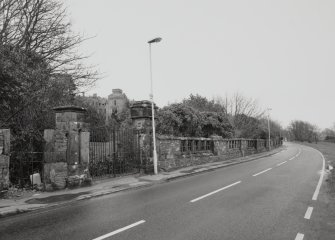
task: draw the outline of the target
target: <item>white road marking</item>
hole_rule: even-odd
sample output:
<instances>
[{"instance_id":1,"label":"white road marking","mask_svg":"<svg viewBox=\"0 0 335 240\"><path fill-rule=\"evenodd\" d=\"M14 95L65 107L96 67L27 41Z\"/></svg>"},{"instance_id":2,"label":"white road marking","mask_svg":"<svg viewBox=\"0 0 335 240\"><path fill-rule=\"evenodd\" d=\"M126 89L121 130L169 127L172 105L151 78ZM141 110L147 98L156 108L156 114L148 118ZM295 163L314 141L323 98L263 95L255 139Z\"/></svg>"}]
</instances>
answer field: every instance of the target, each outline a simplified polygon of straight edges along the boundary
<instances>
[{"instance_id":1,"label":"white road marking","mask_svg":"<svg viewBox=\"0 0 335 240\"><path fill-rule=\"evenodd\" d=\"M282 162L276 165L279 166L280 166L286 163L287 163L287 161L283 161L285 162Z\"/></svg>"},{"instance_id":2,"label":"white road marking","mask_svg":"<svg viewBox=\"0 0 335 240\"><path fill-rule=\"evenodd\" d=\"M273 168L269 168L253 175L251 176L257 176L268 171L272 169Z\"/></svg>"},{"instance_id":3,"label":"white road marking","mask_svg":"<svg viewBox=\"0 0 335 240\"><path fill-rule=\"evenodd\" d=\"M289 161L290 161L294 159L300 155L301 151L301 149L299 149L299 152L288 160Z\"/></svg>"},{"instance_id":4,"label":"white road marking","mask_svg":"<svg viewBox=\"0 0 335 240\"><path fill-rule=\"evenodd\" d=\"M299 232L296 236L295 240L303 240L304 236L304 234L300 233Z\"/></svg>"},{"instance_id":5,"label":"white road marking","mask_svg":"<svg viewBox=\"0 0 335 240\"><path fill-rule=\"evenodd\" d=\"M318 184L312 198L312 200L317 200L318 195L322 184L325 170L325 159L323 155L320 151L316 150L317 151L318 151L321 156L323 161L322 168Z\"/></svg>"},{"instance_id":6,"label":"white road marking","mask_svg":"<svg viewBox=\"0 0 335 240\"><path fill-rule=\"evenodd\" d=\"M92 240L101 240L117 234L124 231L134 227L140 224L145 223L145 220L141 220L139 221L134 223L127 226L114 231L107 234L106 234Z\"/></svg>"},{"instance_id":7,"label":"white road marking","mask_svg":"<svg viewBox=\"0 0 335 240\"><path fill-rule=\"evenodd\" d=\"M305 214L304 218L306 219L310 219L311 218L312 210L313 212L313 207L308 207L308 208Z\"/></svg>"},{"instance_id":8,"label":"white road marking","mask_svg":"<svg viewBox=\"0 0 335 240\"><path fill-rule=\"evenodd\" d=\"M194 199L189 202L193 203L202 199L209 196L219 192L226 189L238 184L242 182L240 181L234 183L219 189L204 195Z\"/></svg>"}]
</instances>

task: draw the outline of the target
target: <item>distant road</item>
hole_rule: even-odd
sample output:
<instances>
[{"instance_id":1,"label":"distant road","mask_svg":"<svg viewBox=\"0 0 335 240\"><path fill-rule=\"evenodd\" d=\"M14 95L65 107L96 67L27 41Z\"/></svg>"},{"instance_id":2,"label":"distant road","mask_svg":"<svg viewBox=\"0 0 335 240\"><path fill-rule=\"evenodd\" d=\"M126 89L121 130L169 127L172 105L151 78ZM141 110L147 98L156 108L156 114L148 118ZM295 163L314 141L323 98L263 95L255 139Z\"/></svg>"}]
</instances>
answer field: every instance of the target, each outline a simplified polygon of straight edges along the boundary
<instances>
[{"instance_id":1,"label":"distant road","mask_svg":"<svg viewBox=\"0 0 335 240\"><path fill-rule=\"evenodd\" d=\"M275 155L254 161L232 166L149 187L110 195L36 213L29 213L0 220L0 239L84 239L91 240L114 239L133 240L140 239L167 240L206 239L267 240L283 239L288 240L316 239L320 234L311 228L314 213L318 210L318 189L323 161L322 156L315 150L304 146L293 144L287 144L287 149Z\"/></svg>"}]
</instances>

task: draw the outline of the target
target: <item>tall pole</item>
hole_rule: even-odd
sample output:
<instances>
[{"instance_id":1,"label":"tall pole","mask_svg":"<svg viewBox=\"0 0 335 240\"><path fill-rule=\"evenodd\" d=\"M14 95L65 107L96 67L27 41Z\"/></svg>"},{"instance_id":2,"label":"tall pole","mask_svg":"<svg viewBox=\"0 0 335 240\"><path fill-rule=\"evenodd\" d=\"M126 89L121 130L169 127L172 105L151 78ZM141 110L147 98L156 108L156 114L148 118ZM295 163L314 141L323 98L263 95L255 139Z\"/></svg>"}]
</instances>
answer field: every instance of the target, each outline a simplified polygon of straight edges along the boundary
<instances>
[{"instance_id":1,"label":"tall pole","mask_svg":"<svg viewBox=\"0 0 335 240\"><path fill-rule=\"evenodd\" d=\"M270 128L269 113L270 110L273 110L270 108L267 109L268 113L267 115L268 125L268 147L270 151L271 147L271 144L270 146L271 141L270 138L271 140L270 136L271 138Z\"/></svg>"},{"instance_id":2,"label":"tall pole","mask_svg":"<svg viewBox=\"0 0 335 240\"><path fill-rule=\"evenodd\" d=\"M158 172L157 165L157 160L156 141L155 124L155 120L154 111L155 113L154 106L153 89L153 85L152 66L151 47L151 43L160 42L161 40L161 38L155 38L155 39L148 41L149 45L149 52L150 70L150 78L151 88L150 97L151 101L152 117L152 128L153 146L153 156L154 172L155 176Z\"/></svg>"}]
</instances>

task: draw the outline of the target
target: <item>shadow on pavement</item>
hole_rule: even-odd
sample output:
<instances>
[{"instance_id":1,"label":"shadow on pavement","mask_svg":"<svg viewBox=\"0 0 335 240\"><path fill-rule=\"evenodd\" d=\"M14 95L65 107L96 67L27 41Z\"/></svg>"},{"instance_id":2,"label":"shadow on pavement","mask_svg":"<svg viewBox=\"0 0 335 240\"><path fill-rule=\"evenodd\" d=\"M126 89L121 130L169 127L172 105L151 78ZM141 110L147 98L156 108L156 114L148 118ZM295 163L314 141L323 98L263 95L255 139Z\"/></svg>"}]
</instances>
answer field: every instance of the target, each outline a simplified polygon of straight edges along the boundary
<instances>
[{"instance_id":1,"label":"shadow on pavement","mask_svg":"<svg viewBox=\"0 0 335 240\"><path fill-rule=\"evenodd\" d=\"M83 192L72 194L66 194L51 196L43 198L36 198L30 199L26 201L25 202L25 203L32 204L45 204L58 202L62 201L66 201L71 200L78 197L79 196L91 193L88 190L87 192Z\"/></svg>"}]
</instances>

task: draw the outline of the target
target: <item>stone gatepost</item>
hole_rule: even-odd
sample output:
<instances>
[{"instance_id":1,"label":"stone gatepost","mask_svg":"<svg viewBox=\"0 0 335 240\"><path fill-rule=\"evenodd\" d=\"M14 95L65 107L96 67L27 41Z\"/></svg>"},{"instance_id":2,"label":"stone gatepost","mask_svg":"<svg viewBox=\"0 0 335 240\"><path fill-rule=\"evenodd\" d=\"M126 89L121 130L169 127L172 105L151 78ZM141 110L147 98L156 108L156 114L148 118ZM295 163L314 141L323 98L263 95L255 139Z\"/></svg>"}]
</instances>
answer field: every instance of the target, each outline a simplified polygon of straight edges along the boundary
<instances>
[{"instance_id":1,"label":"stone gatepost","mask_svg":"<svg viewBox=\"0 0 335 240\"><path fill-rule=\"evenodd\" d=\"M91 179L89 175L88 167L89 159L89 132L87 132L87 125L85 122L86 109L74 106L64 106L62 107L53 108L56 114L56 129L46 129L44 132L44 138L46 142L44 156L45 163L44 168L44 181L47 190L60 189L67 187L71 187L80 186L91 183Z\"/></svg>"},{"instance_id":2,"label":"stone gatepost","mask_svg":"<svg viewBox=\"0 0 335 240\"><path fill-rule=\"evenodd\" d=\"M219 156L220 156L224 155L227 149L226 141L224 140L222 136L212 136L209 138L213 139L214 147L213 151L214 155Z\"/></svg>"},{"instance_id":3,"label":"stone gatepost","mask_svg":"<svg viewBox=\"0 0 335 240\"><path fill-rule=\"evenodd\" d=\"M152 139L152 115L151 102L146 100L141 101L137 101L132 103L131 107L131 115L133 128L138 130L140 134L140 149L141 147L140 156L141 164L146 173L153 172L153 155L152 150L153 152ZM158 107L154 104L155 116L156 120L156 111ZM159 146L157 146L157 151L159 151ZM158 160L158 170L159 168L159 158Z\"/></svg>"},{"instance_id":4,"label":"stone gatepost","mask_svg":"<svg viewBox=\"0 0 335 240\"><path fill-rule=\"evenodd\" d=\"M243 139L241 139L241 153L243 158L246 154L245 153L245 152L247 148L247 140Z\"/></svg>"},{"instance_id":5,"label":"stone gatepost","mask_svg":"<svg viewBox=\"0 0 335 240\"><path fill-rule=\"evenodd\" d=\"M8 129L0 129L0 191L8 188L10 183L9 178L9 174L10 154L10 130Z\"/></svg>"}]
</instances>

